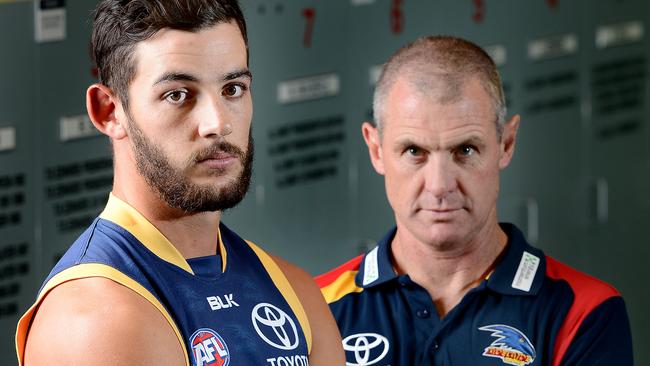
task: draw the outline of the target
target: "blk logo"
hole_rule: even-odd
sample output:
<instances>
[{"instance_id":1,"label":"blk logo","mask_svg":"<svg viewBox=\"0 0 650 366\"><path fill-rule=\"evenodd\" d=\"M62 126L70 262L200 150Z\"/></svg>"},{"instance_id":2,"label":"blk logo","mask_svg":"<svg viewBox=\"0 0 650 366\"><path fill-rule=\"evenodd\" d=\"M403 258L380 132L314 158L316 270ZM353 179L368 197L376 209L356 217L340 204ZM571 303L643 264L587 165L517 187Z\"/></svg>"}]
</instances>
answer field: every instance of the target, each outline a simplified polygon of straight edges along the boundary
<instances>
[{"instance_id":1,"label":"blk logo","mask_svg":"<svg viewBox=\"0 0 650 366\"><path fill-rule=\"evenodd\" d=\"M374 333L361 333L350 335L343 339L343 347L346 353L347 365L350 366L364 366L376 364L385 357L389 350L389 343L387 338L381 335Z\"/></svg>"},{"instance_id":2,"label":"blk logo","mask_svg":"<svg viewBox=\"0 0 650 366\"><path fill-rule=\"evenodd\" d=\"M191 336L190 341L195 360L195 364L198 366L228 366L230 361L230 355L226 344L221 336L212 329L204 328L198 330Z\"/></svg>"},{"instance_id":3,"label":"blk logo","mask_svg":"<svg viewBox=\"0 0 650 366\"><path fill-rule=\"evenodd\" d=\"M206 299L212 311L234 307L239 307L238 303L233 300L233 294L227 294L223 296L223 300L220 296L215 296L207 297Z\"/></svg>"},{"instance_id":4,"label":"blk logo","mask_svg":"<svg viewBox=\"0 0 650 366\"><path fill-rule=\"evenodd\" d=\"M273 305L266 303L260 303L254 307L251 316L253 325L259 336L268 344L276 348L284 350L292 350L298 347L299 341L298 334L295 322L284 311Z\"/></svg>"}]
</instances>

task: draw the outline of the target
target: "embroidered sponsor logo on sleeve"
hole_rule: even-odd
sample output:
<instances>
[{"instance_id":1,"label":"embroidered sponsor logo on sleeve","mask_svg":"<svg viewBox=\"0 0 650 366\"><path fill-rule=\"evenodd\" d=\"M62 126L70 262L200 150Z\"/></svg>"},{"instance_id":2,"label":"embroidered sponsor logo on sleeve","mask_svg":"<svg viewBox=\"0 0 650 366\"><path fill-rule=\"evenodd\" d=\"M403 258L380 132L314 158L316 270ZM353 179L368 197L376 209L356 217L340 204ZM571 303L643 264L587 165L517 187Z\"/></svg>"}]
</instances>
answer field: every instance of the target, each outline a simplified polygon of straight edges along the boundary
<instances>
[{"instance_id":1,"label":"embroidered sponsor logo on sleeve","mask_svg":"<svg viewBox=\"0 0 650 366\"><path fill-rule=\"evenodd\" d=\"M361 333L357 334L353 334L346 337L342 341L344 350L346 351L347 366L367 366L375 364L382 360L387 354L389 350L389 343L387 338L381 335L374 333Z\"/></svg>"},{"instance_id":2,"label":"embroidered sponsor logo on sleeve","mask_svg":"<svg viewBox=\"0 0 650 366\"><path fill-rule=\"evenodd\" d=\"M368 253L365 258L364 263L364 275L362 284L365 286L377 280L379 277L378 261L377 257L378 251L378 247L376 247Z\"/></svg>"},{"instance_id":3,"label":"embroidered sponsor logo on sleeve","mask_svg":"<svg viewBox=\"0 0 650 366\"><path fill-rule=\"evenodd\" d=\"M195 361L195 365L200 366L228 366L230 361L230 354L227 345L221 336L214 330L206 328L198 329L191 337L190 340Z\"/></svg>"},{"instance_id":4,"label":"embroidered sponsor logo on sleeve","mask_svg":"<svg viewBox=\"0 0 650 366\"><path fill-rule=\"evenodd\" d=\"M479 330L491 332L491 336L496 338L489 346L484 349L483 356L487 357L500 358L506 364L510 365L523 366L531 364L534 360L536 356L536 352L534 347L526 336L522 332L515 328L507 325L498 324L480 327Z\"/></svg>"},{"instance_id":5,"label":"embroidered sponsor logo on sleeve","mask_svg":"<svg viewBox=\"0 0 650 366\"><path fill-rule=\"evenodd\" d=\"M540 258L528 252L524 251L518 268L512 283L513 288L528 292L530 291L535 276L540 263Z\"/></svg>"}]
</instances>

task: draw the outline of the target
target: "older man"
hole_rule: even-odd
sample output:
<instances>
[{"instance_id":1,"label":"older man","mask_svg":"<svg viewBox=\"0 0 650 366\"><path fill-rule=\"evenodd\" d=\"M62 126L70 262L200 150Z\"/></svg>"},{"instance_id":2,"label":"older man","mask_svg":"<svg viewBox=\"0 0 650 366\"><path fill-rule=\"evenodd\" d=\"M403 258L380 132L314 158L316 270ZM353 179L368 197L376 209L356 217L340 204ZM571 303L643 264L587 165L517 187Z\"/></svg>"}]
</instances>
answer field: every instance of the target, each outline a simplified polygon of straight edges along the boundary
<instances>
[{"instance_id":1,"label":"older man","mask_svg":"<svg viewBox=\"0 0 650 366\"><path fill-rule=\"evenodd\" d=\"M317 279L341 329L348 365L385 365L400 366L423 365L589 365L632 365L632 357L629 324L623 300L613 287L561 264L530 245L516 226L498 223L496 204L499 191L499 173L511 163L520 116L507 119L503 92L495 64L482 49L468 41L451 37L426 37L401 48L386 64L377 85L374 98L375 125L363 123L362 130L374 169L385 178L386 193L395 216L396 226L369 252Z\"/></svg>"}]
</instances>

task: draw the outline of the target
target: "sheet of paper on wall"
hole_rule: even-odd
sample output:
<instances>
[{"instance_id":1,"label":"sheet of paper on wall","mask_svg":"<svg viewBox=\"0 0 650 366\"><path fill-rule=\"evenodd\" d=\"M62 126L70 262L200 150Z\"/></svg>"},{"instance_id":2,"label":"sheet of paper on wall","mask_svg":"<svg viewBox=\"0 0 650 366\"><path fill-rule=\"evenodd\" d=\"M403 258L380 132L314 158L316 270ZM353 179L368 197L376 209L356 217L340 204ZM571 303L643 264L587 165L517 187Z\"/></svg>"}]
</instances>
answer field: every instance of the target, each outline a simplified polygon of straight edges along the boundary
<instances>
[{"instance_id":1,"label":"sheet of paper on wall","mask_svg":"<svg viewBox=\"0 0 650 366\"><path fill-rule=\"evenodd\" d=\"M66 36L66 15L65 0L38 0L34 2L35 30L35 41L39 43L65 40Z\"/></svg>"},{"instance_id":2,"label":"sheet of paper on wall","mask_svg":"<svg viewBox=\"0 0 650 366\"><path fill-rule=\"evenodd\" d=\"M0 127L0 152L4 151L13 150L16 146L16 134L15 127L11 126L7 127Z\"/></svg>"}]
</instances>

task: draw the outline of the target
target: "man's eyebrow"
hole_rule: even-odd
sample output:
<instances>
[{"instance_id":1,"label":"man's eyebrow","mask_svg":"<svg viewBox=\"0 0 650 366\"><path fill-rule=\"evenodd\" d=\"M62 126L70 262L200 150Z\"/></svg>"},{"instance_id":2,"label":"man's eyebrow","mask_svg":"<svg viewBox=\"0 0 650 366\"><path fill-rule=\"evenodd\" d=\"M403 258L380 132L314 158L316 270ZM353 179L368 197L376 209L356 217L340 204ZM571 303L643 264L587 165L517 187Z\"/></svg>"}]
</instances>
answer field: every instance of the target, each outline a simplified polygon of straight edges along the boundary
<instances>
[{"instance_id":1,"label":"man's eyebrow","mask_svg":"<svg viewBox=\"0 0 650 366\"><path fill-rule=\"evenodd\" d=\"M197 77L187 73L181 72L169 72L164 74L155 81L153 85L157 85L162 83L176 81L181 81L198 82L199 80ZM242 77L246 77L252 80L252 73L247 69L241 69L228 73L223 76L223 81L228 81L236 79Z\"/></svg>"},{"instance_id":2,"label":"man's eyebrow","mask_svg":"<svg viewBox=\"0 0 650 366\"><path fill-rule=\"evenodd\" d=\"M247 69L243 69L228 73L223 77L223 81L228 81L236 79L242 77L246 77L251 80L252 80L252 73Z\"/></svg>"},{"instance_id":3,"label":"man's eyebrow","mask_svg":"<svg viewBox=\"0 0 650 366\"><path fill-rule=\"evenodd\" d=\"M405 150L405 149L413 146L418 147L421 145L409 137L405 137L407 138L398 139L396 142L395 146L396 150Z\"/></svg>"},{"instance_id":4,"label":"man's eyebrow","mask_svg":"<svg viewBox=\"0 0 650 366\"><path fill-rule=\"evenodd\" d=\"M485 148L485 143L484 139L477 135L472 135L462 138L460 138L454 141L449 142L447 148L451 148L454 149L466 145L471 145L476 146L479 148ZM406 137L397 139L394 145L396 150L404 150L410 147L415 147L422 148L425 144L419 142L414 139L410 137Z\"/></svg>"},{"instance_id":5,"label":"man's eyebrow","mask_svg":"<svg viewBox=\"0 0 650 366\"><path fill-rule=\"evenodd\" d=\"M198 78L192 75L186 73L178 72L170 72L164 74L154 82L154 86L162 83L176 81L184 81L197 82Z\"/></svg>"},{"instance_id":6,"label":"man's eyebrow","mask_svg":"<svg viewBox=\"0 0 650 366\"><path fill-rule=\"evenodd\" d=\"M481 148L485 146L485 142L484 142L483 138L482 138L478 136L474 135L468 137L461 140L457 143L454 145L456 146L473 145L478 147Z\"/></svg>"}]
</instances>

